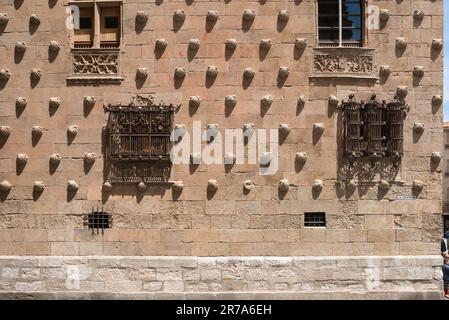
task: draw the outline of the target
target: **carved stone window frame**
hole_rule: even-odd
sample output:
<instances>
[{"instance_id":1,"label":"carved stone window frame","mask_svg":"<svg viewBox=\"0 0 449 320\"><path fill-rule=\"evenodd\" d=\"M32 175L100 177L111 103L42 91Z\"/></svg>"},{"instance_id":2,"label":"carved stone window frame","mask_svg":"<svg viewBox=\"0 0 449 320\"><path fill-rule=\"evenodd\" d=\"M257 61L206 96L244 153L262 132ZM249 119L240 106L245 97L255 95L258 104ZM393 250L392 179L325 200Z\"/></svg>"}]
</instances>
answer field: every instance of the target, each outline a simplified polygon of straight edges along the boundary
<instances>
[{"instance_id":1,"label":"carved stone window frame","mask_svg":"<svg viewBox=\"0 0 449 320\"><path fill-rule=\"evenodd\" d=\"M68 41L71 60L71 69L69 77L66 80L68 85L87 85L110 84L120 84L124 79L121 75L121 71L120 64L121 56L125 51L123 25L123 6L127 0L64 0L64 6L80 4L78 5L92 5L94 13L93 30L94 28L93 44L93 48L74 48L74 29L69 30ZM111 6L111 5L120 7L120 45L116 48L100 48L100 8L103 6Z\"/></svg>"}]
</instances>

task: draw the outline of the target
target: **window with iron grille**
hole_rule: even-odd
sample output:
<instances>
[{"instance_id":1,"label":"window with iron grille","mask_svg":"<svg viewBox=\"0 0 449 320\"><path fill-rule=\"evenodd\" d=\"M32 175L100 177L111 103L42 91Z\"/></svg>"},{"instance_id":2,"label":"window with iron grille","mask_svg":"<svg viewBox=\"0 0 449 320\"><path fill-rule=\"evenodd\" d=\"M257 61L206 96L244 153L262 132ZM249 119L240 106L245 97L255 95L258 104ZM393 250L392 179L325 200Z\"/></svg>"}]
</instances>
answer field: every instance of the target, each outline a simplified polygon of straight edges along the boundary
<instances>
[{"instance_id":1,"label":"window with iron grille","mask_svg":"<svg viewBox=\"0 0 449 320\"><path fill-rule=\"evenodd\" d=\"M98 208L96 209L92 209L92 212L89 213L84 216L84 225L88 227L88 228L92 230L92 234L97 233L98 235L101 229L102 234L103 232L104 234L104 229L108 229L112 227L112 215L109 213L103 211L103 209L99 210Z\"/></svg>"},{"instance_id":2,"label":"window with iron grille","mask_svg":"<svg viewBox=\"0 0 449 320\"><path fill-rule=\"evenodd\" d=\"M154 104L152 100L137 97L128 105L107 105L104 110L108 112L107 133L106 157L109 161L109 182L116 182L131 183L138 182L165 182L169 180L171 166L170 153L172 145L170 138L173 127L174 114L179 106Z\"/></svg>"},{"instance_id":3,"label":"window with iron grille","mask_svg":"<svg viewBox=\"0 0 449 320\"><path fill-rule=\"evenodd\" d=\"M363 0L318 0L318 32L319 46L324 47L359 47L363 46L363 27L364 23L363 4Z\"/></svg>"},{"instance_id":4,"label":"window with iron grille","mask_svg":"<svg viewBox=\"0 0 449 320\"><path fill-rule=\"evenodd\" d=\"M324 227L326 226L326 222L325 213L323 212L306 212L304 215L304 226L307 227Z\"/></svg>"},{"instance_id":5,"label":"window with iron grille","mask_svg":"<svg viewBox=\"0 0 449 320\"><path fill-rule=\"evenodd\" d=\"M356 101L355 96L351 94L348 101L342 103L342 115L344 146L344 155L351 158L364 157L378 158L388 156L398 158L403 157L403 124L408 108L404 101L400 101L396 99L388 103L385 101L380 102L376 100L376 96L374 94L369 102Z\"/></svg>"}]
</instances>

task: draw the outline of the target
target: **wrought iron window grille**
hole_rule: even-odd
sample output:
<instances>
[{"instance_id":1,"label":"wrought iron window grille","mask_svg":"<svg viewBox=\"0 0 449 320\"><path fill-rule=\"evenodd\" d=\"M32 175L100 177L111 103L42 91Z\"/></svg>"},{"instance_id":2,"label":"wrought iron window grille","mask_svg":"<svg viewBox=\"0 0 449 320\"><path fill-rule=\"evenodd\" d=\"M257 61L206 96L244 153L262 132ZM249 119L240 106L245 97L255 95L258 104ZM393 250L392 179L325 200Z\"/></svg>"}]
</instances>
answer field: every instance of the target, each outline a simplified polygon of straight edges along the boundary
<instances>
[{"instance_id":1,"label":"wrought iron window grille","mask_svg":"<svg viewBox=\"0 0 449 320\"><path fill-rule=\"evenodd\" d=\"M91 212L87 214L83 217L85 227L86 226L92 230L92 234L93 236L96 232L97 236L100 232L100 229L102 234L104 234L104 229L108 229L112 227L112 216L110 213L104 212L104 210L102 206L101 208L97 207L96 209L92 207L92 212Z\"/></svg>"},{"instance_id":2,"label":"wrought iron window grille","mask_svg":"<svg viewBox=\"0 0 449 320\"><path fill-rule=\"evenodd\" d=\"M373 95L368 102L357 101L352 93L347 101L342 103L341 108L342 111L343 155L353 161L358 158L368 158L374 161L386 157L391 157L397 165L403 155L403 126L404 120L408 111L408 105L403 101L399 100L395 97L393 101L389 102L376 100L376 95Z\"/></svg>"},{"instance_id":3,"label":"wrought iron window grille","mask_svg":"<svg viewBox=\"0 0 449 320\"><path fill-rule=\"evenodd\" d=\"M307 227L325 227L326 225L326 217L324 212L305 212L304 217L304 226Z\"/></svg>"},{"instance_id":4,"label":"wrought iron window grille","mask_svg":"<svg viewBox=\"0 0 449 320\"><path fill-rule=\"evenodd\" d=\"M111 104L104 107L105 112L109 113L106 129L106 157L109 162L108 181L112 182L123 183L147 182L152 183L167 182L170 176L171 166L170 153L173 143L170 138L173 129L174 115L179 109L179 105L165 104L155 104L151 98L136 96L129 105Z\"/></svg>"}]
</instances>

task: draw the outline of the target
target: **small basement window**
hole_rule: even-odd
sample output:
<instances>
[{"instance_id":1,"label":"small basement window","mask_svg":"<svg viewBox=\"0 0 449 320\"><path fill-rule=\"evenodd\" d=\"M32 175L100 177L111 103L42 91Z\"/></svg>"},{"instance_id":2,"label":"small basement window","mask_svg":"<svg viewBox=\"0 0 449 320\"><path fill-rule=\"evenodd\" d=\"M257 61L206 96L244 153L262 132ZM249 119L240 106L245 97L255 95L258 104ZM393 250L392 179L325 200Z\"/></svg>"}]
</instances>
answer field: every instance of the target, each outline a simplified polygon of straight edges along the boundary
<instances>
[{"instance_id":1,"label":"small basement window","mask_svg":"<svg viewBox=\"0 0 449 320\"><path fill-rule=\"evenodd\" d=\"M104 233L104 229L108 229L112 227L112 216L110 213L104 212L102 209L101 211L97 209L98 210L92 210L92 212L85 215L84 220L84 225L88 227L88 228L92 230L92 234L96 233L99 234L100 229L103 235Z\"/></svg>"},{"instance_id":2,"label":"small basement window","mask_svg":"<svg viewBox=\"0 0 449 320\"><path fill-rule=\"evenodd\" d=\"M323 212L306 212L304 215L304 226L307 227L324 227L326 226L326 222L325 213Z\"/></svg>"}]
</instances>

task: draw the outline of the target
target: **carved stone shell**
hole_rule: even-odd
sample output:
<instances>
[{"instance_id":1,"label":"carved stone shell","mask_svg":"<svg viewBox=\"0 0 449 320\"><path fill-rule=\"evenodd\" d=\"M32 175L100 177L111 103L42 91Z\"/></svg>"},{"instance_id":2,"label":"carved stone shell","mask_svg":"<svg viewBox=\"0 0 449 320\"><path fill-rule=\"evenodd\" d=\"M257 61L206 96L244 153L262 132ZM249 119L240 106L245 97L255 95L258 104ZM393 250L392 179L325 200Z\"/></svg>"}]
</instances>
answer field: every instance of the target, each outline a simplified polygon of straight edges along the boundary
<instances>
[{"instance_id":1,"label":"carved stone shell","mask_svg":"<svg viewBox=\"0 0 449 320\"><path fill-rule=\"evenodd\" d=\"M272 44L272 43L271 39L262 39L260 43L260 48L264 50L269 50L271 48Z\"/></svg>"},{"instance_id":2,"label":"carved stone shell","mask_svg":"<svg viewBox=\"0 0 449 320\"><path fill-rule=\"evenodd\" d=\"M249 67L245 69L244 72L244 77L247 78L253 78L255 75L255 71L251 68Z\"/></svg>"},{"instance_id":3,"label":"carved stone shell","mask_svg":"<svg viewBox=\"0 0 449 320\"><path fill-rule=\"evenodd\" d=\"M424 183L420 180L414 180L413 183L412 188L417 191L422 190L423 186L424 188Z\"/></svg>"},{"instance_id":4,"label":"carved stone shell","mask_svg":"<svg viewBox=\"0 0 449 320\"><path fill-rule=\"evenodd\" d=\"M315 179L312 185L312 189L315 191L321 191L323 189L324 185L323 181L319 179L316 180Z\"/></svg>"},{"instance_id":5,"label":"carved stone shell","mask_svg":"<svg viewBox=\"0 0 449 320\"><path fill-rule=\"evenodd\" d=\"M162 51L163 50L168 46L168 42L163 38L159 38L161 39L157 39L155 43L157 49Z\"/></svg>"},{"instance_id":6,"label":"carved stone shell","mask_svg":"<svg viewBox=\"0 0 449 320\"><path fill-rule=\"evenodd\" d=\"M252 190L254 187L254 182L251 180L245 180L243 184L243 188L248 191Z\"/></svg>"},{"instance_id":7,"label":"carved stone shell","mask_svg":"<svg viewBox=\"0 0 449 320\"><path fill-rule=\"evenodd\" d=\"M27 163L29 159L27 154L17 154L16 158L16 162L19 164L24 165Z\"/></svg>"},{"instance_id":8,"label":"carved stone shell","mask_svg":"<svg viewBox=\"0 0 449 320\"><path fill-rule=\"evenodd\" d=\"M416 77L423 77L424 75L424 67L422 66L415 66L413 71L413 75Z\"/></svg>"},{"instance_id":9,"label":"carved stone shell","mask_svg":"<svg viewBox=\"0 0 449 320\"><path fill-rule=\"evenodd\" d=\"M280 10L278 14L278 20L281 22L285 22L289 20L289 11L287 10Z\"/></svg>"},{"instance_id":10,"label":"carved stone shell","mask_svg":"<svg viewBox=\"0 0 449 320\"><path fill-rule=\"evenodd\" d=\"M278 75L279 77L284 79L288 77L290 72L289 68L284 66L282 66L279 68Z\"/></svg>"},{"instance_id":11,"label":"carved stone shell","mask_svg":"<svg viewBox=\"0 0 449 320\"><path fill-rule=\"evenodd\" d=\"M296 38L295 41L295 48L299 50L304 50L307 46L307 39L305 38Z\"/></svg>"},{"instance_id":12,"label":"carved stone shell","mask_svg":"<svg viewBox=\"0 0 449 320\"><path fill-rule=\"evenodd\" d=\"M95 162L96 158L94 153L85 153L84 156L84 162L87 164L93 164Z\"/></svg>"},{"instance_id":13,"label":"carved stone shell","mask_svg":"<svg viewBox=\"0 0 449 320\"><path fill-rule=\"evenodd\" d=\"M270 164L273 159L273 154L270 152L262 152L260 159L260 164L262 165L266 165Z\"/></svg>"},{"instance_id":14,"label":"carved stone shell","mask_svg":"<svg viewBox=\"0 0 449 320\"><path fill-rule=\"evenodd\" d=\"M403 99L404 98L408 95L408 87L406 86L398 86L396 93L398 97Z\"/></svg>"},{"instance_id":15,"label":"carved stone shell","mask_svg":"<svg viewBox=\"0 0 449 320\"><path fill-rule=\"evenodd\" d=\"M50 162L52 165L56 165L60 163L61 159L61 158L60 154L52 154L50 157Z\"/></svg>"},{"instance_id":16,"label":"carved stone shell","mask_svg":"<svg viewBox=\"0 0 449 320\"><path fill-rule=\"evenodd\" d=\"M306 104L307 98L305 95L301 95L298 99L298 105L303 106Z\"/></svg>"},{"instance_id":17,"label":"carved stone shell","mask_svg":"<svg viewBox=\"0 0 449 320\"><path fill-rule=\"evenodd\" d=\"M216 77L218 74L218 67L216 66L209 66L207 70L206 75L209 77Z\"/></svg>"},{"instance_id":18,"label":"carved stone shell","mask_svg":"<svg viewBox=\"0 0 449 320\"><path fill-rule=\"evenodd\" d=\"M42 76L42 72L41 69L35 68L31 70L31 78L35 80L39 80Z\"/></svg>"},{"instance_id":19,"label":"carved stone shell","mask_svg":"<svg viewBox=\"0 0 449 320\"><path fill-rule=\"evenodd\" d=\"M307 153L303 152L298 152L297 154L296 152L295 159L298 163L303 164L307 161Z\"/></svg>"},{"instance_id":20,"label":"carved stone shell","mask_svg":"<svg viewBox=\"0 0 449 320\"><path fill-rule=\"evenodd\" d=\"M437 106L442 104L443 100L443 97L440 95L436 95L432 97L432 104Z\"/></svg>"},{"instance_id":21,"label":"carved stone shell","mask_svg":"<svg viewBox=\"0 0 449 320\"><path fill-rule=\"evenodd\" d=\"M381 76L386 77L390 75L391 71L391 67L387 65L383 65L385 66L381 66L379 71Z\"/></svg>"},{"instance_id":22,"label":"carved stone shell","mask_svg":"<svg viewBox=\"0 0 449 320\"><path fill-rule=\"evenodd\" d=\"M175 193L179 193L183 190L184 186L184 185L182 181L175 181L172 186L173 191L177 192Z\"/></svg>"},{"instance_id":23,"label":"carved stone shell","mask_svg":"<svg viewBox=\"0 0 449 320\"><path fill-rule=\"evenodd\" d=\"M216 180L212 179L211 178L208 182L207 190L208 188L208 190L213 192L218 190L218 182Z\"/></svg>"},{"instance_id":24,"label":"carved stone shell","mask_svg":"<svg viewBox=\"0 0 449 320\"><path fill-rule=\"evenodd\" d=\"M442 153L440 152L432 152L431 158L432 162L437 163L441 161L442 157Z\"/></svg>"},{"instance_id":25,"label":"carved stone shell","mask_svg":"<svg viewBox=\"0 0 449 320\"><path fill-rule=\"evenodd\" d=\"M324 132L325 128L324 124L322 123L314 123L313 126L314 133L315 132L320 134Z\"/></svg>"},{"instance_id":26,"label":"carved stone shell","mask_svg":"<svg viewBox=\"0 0 449 320\"><path fill-rule=\"evenodd\" d=\"M9 181L5 180L3 180L0 184L0 191L3 192L9 192L12 188L13 187L10 183Z\"/></svg>"},{"instance_id":27,"label":"carved stone shell","mask_svg":"<svg viewBox=\"0 0 449 320\"><path fill-rule=\"evenodd\" d=\"M0 25L6 25L8 23L9 19L9 17L7 13L1 12L0 15Z\"/></svg>"},{"instance_id":28,"label":"carved stone shell","mask_svg":"<svg viewBox=\"0 0 449 320\"><path fill-rule=\"evenodd\" d=\"M32 135L38 137L39 137L43 134L45 129L43 127L39 126L33 126L32 129Z\"/></svg>"},{"instance_id":29,"label":"carved stone shell","mask_svg":"<svg viewBox=\"0 0 449 320\"><path fill-rule=\"evenodd\" d=\"M175 21L179 22L183 22L185 19L185 12L182 10L176 10L174 13L174 17Z\"/></svg>"},{"instance_id":30,"label":"carved stone shell","mask_svg":"<svg viewBox=\"0 0 449 320\"><path fill-rule=\"evenodd\" d=\"M137 78L142 79L144 79L148 77L148 68L142 67L138 67L136 73Z\"/></svg>"},{"instance_id":31,"label":"carved stone shell","mask_svg":"<svg viewBox=\"0 0 449 320\"><path fill-rule=\"evenodd\" d=\"M193 164L200 164L201 162L201 154L199 153L194 153L190 154L190 163Z\"/></svg>"},{"instance_id":32,"label":"carved stone shell","mask_svg":"<svg viewBox=\"0 0 449 320\"><path fill-rule=\"evenodd\" d=\"M380 180L379 183L379 189L384 190L384 191L389 190L390 186L389 182L385 180Z\"/></svg>"},{"instance_id":33,"label":"carved stone shell","mask_svg":"<svg viewBox=\"0 0 449 320\"><path fill-rule=\"evenodd\" d=\"M256 14L255 10L251 9L246 9L245 11L244 9L243 16L243 20L247 21L251 21L255 19Z\"/></svg>"},{"instance_id":34,"label":"carved stone shell","mask_svg":"<svg viewBox=\"0 0 449 320\"><path fill-rule=\"evenodd\" d=\"M41 19L36 15L38 14L32 14L30 17L30 24L33 25L39 25L41 23Z\"/></svg>"},{"instance_id":35,"label":"carved stone shell","mask_svg":"<svg viewBox=\"0 0 449 320\"><path fill-rule=\"evenodd\" d=\"M0 80L1 80L5 81L9 79L11 75L8 69L0 69Z\"/></svg>"},{"instance_id":36,"label":"carved stone shell","mask_svg":"<svg viewBox=\"0 0 449 320\"><path fill-rule=\"evenodd\" d=\"M265 108L266 108L270 107L273 102L273 97L270 95L266 95L268 96L264 96L261 100L261 105Z\"/></svg>"},{"instance_id":37,"label":"carved stone shell","mask_svg":"<svg viewBox=\"0 0 449 320\"><path fill-rule=\"evenodd\" d=\"M22 53L26 51L27 47L26 43L24 42L16 42L15 47L15 51L19 53Z\"/></svg>"},{"instance_id":38,"label":"carved stone shell","mask_svg":"<svg viewBox=\"0 0 449 320\"><path fill-rule=\"evenodd\" d=\"M189 99L189 106L193 108L198 108L200 105L202 101L201 97L199 96L191 96Z\"/></svg>"},{"instance_id":39,"label":"carved stone shell","mask_svg":"<svg viewBox=\"0 0 449 320\"><path fill-rule=\"evenodd\" d=\"M49 102L49 107L54 109L59 107L61 103L61 98L59 97L50 97Z\"/></svg>"},{"instance_id":40,"label":"carved stone shell","mask_svg":"<svg viewBox=\"0 0 449 320\"><path fill-rule=\"evenodd\" d=\"M390 16L390 11L387 9L380 9L379 13L379 17L380 21L385 22L389 20Z\"/></svg>"},{"instance_id":41,"label":"carved stone shell","mask_svg":"<svg viewBox=\"0 0 449 320\"><path fill-rule=\"evenodd\" d=\"M396 41L396 47L400 50L405 50L407 46L407 41L406 39L401 37L402 38L397 38Z\"/></svg>"},{"instance_id":42,"label":"carved stone shell","mask_svg":"<svg viewBox=\"0 0 449 320\"><path fill-rule=\"evenodd\" d=\"M423 133L425 129L425 125L422 123L414 123L414 125L413 129L415 133L419 134Z\"/></svg>"},{"instance_id":43,"label":"carved stone shell","mask_svg":"<svg viewBox=\"0 0 449 320\"><path fill-rule=\"evenodd\" d=\"M136 187L139 192L143 192L146 191L147 187L146 183L142 181L140 182L136 185Z\"/></svg>"},{"instance_id":44,"label":"carved stone shell","mask_svg":"<svg viewBox=\"0 0 449 320\"><path fill-rule=\"evenodd\" d=\"M284 192L285 192L289 191L290 185L289 180L287 179L281 179L279 183L279 191Z\"/></svg>"},{"instance_id":45,"label":"carved stone shell","mask_svg":"<svg viewBox=\"0 0 449 320\"><path fill-rule=\"evenodd\" d=\"M332 96L329 96L329 105L333 107L334 107L338 106L340 102L338 98L334 95L330 95Z\"/></svg>"},{"instance_id":46,"label":"carved stone shell","mask_svg":"<svg viewBox=\"0 0 449 320\"><path fill-rule=\"evenodd\" d=\"M44 185L43 181L35 181L33 185L33 190L36 192L43 192L45 188L45 183Z\"/></svg>"},{"instance_id":47,"label":"carved stone shell","mask_svg":"<svg viewBox=\"0 0 449 320\"><path fill-rule=\"evenodd\" d=\"M199 49L200 45L200 40L195 38L194 39L190 39L189 42L188 46L189 50L190 50L194 51Z\"/></svg>"},{"instance_id":48,"label":"carved stone shell","mask_svg":"<svg viewBox=\"0 0 449 320\"><path fill-rule=\"evenodd\" d=\"M236 160L236 156L231 152L229 152L225 154L224 160L224 164L228 164L227 165L231 164L235 164Z\"/></svg>"},{"instance_id":49,"label":"carved stone shell","mask_svg":"<svg viewBox=\"0 0 449 320\"><path fill-rule=\"evenodd\" d=\"M225 44L226 48L230 50L234 50L237 46L237 40L232 38L231 39L227 39L225 42Z\"/></svg>"},{"instance_id":50,"label":"carved stone shell","mask_svg":"<svg viewBox=\"0 0 449 320\"><path fill-rule=\"evenodd\" d=\"M56 52L60 51L60 50L62 47L62 45L57 41L50 41L49 50L52 52Z\"/></svg>"},{"instance_id":51,"label":"carved stone shell","mask_svg":"<svg viewBox=\"0 0 449 320\"><path fill-rule=\"evenodd\" d=\"M433 39L432 42L432 48L435 50L441 50L443 46L443 40L441 39Z\"/></svg>"},{"instance_id":52,"label":"carved stone shell","mask_svg":"<svg viewBox=\"0 0 449 320\"><path fill-rule=\"evenodd\" d=\"M284 135L288 135L290 133L291 129L288 124L282 123L281 123L279 127L279 130L280 134Z\"/></svg>"},{"instance_id":53,"label":"carved stone shell","mask_svg":"<svg viewBox=\"0 0 449 320\"><path fill-rule=\"evenodd\" d=\"M186 69L183 67L179 67L175 69L175 76L178 78L184 78L186 75Z\"/></svg>"},{"instance_id":54,"label":"carved stone shell","mask_svg":"<svg viewBox=\"0 0 449 320\"><path fill-rule=\"evenodd\" d=\"M229 95L225 97L225 106L228 107L234 107L237 103L237 96L235 95Z\"/></svg>"},{"instance_id":55,"label":"carved stone shell","mask_svg":"<svg viewBox=\"0 0 449 320\"><path fill-rule=\"evenodd\" d=\"M137 23L143 25L141 24L146 24L148 20L149 13L146 11L137 11L136 16L136 21Z\"/></svg>"},{"instance_id":56,"label":"carved stone shell","mask_svg":"<svg viewBox=\"0 0 449 320\"><path fill-rule=\"evenodd\" d=\"M6 137L10 136L11 132L11 130L9 126L0 126L0 136L2 137Z\"/></svg>"},{"instance_id":57,"label":"carved stone shell","mask_svg":"<svg viewBox=\"0 0 449 320\"><path fill-rule=\"evenodd\" d=\"M84 106L91 108L95 106L96 100L97 99L93 96L85 96L84 99L83 104L84 102Z\"/></svg>"},{"instance_id":58,"label":"carved stone shell","mask_svg":"<svg viewBox=\"0 0 449 320\"><path fill-rule=\"evenodd\" d=\"M78 190L79 188L78 184L73 180L69 180L67 186L68 190L73 192Z\"/></svg>"},{"instance_id":59,"label":"carved stone shell","mask_svg":"<svg viewBox=\"0 0 449 320\"><path fill-rule=\"evenodd\" d=\"M79 132L80 130L78 126L76 125L72 125L67 128L67 134L71 136L76 136Z\"/></svg>"},{"instance_id":60,"label":"carved stone shell","mask_svg":"<svg viewBox=\"0 0 449 320\"><path fill-rule=\"evenodd\" d=\"M16 107L23 109L24 108L27 106L28 100L24 97L20 97L16 98Z\"/></svg>"},{"instance_id":61,"label":"carved stone shell","mask_svg":"<svg viewBox=\"0 0 449 320\"><path fill-rule=\"evenodd\" d=\"M418 9L417 8L414 12L413 16L415 20L419 20L418 21L423 19L424 17L424 12L422 10Z\"/></svg>"},{"instance_id":62,"label":"carved stone shell","mask_svg":"<svg viewBox=\"0 0 449 320\"><path fill-rule=\"evenodd\" d=\"M110 183L112 182L107 181L103 183L102 188L103 191L108 192L112 191L113 187L114 186Z\"/></svg>"},{"instance_id":63,"label":"carved stone shell","mask_svg":"<svg viewBox=\"0 0 449 320\"><path fill-rule=\"evenodd\" d=\"M218 20L219 16L219 15L218 11L214 10L209 10L207 14L207 21L212 22L216 22Z\"/></svg>"}]
</instances>

